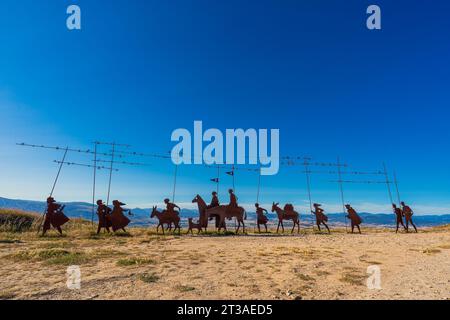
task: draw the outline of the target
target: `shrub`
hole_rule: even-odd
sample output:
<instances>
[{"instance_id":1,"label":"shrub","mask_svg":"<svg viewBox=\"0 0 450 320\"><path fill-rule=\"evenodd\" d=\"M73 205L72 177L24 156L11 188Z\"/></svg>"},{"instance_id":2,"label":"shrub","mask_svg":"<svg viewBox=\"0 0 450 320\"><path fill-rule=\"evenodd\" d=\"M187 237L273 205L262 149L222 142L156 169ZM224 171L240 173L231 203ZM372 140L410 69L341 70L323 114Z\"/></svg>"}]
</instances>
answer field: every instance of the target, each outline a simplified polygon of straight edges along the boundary
<instances>
[{"instance_id":1,"label":"shrub","mask_svg":"<svg viewBox=\"0 0 450 320\"><path fill-rule=\"evenodd\" d=\"M152 283L156 282L161 278L157 275L152 273L153 274L144 274L140 275L139 279L144 282L148 283Z\"/></svg>"},{"instance_id":2,"label":"shrub","mask_svg":"<svg viewBox=\"0 0 450 320\"><path fill-rule=\"evenodd\" d=\"M36 222L41 219L39 213L28 212L12 209L0 209L0 231L13 232L22 232L30 230L34 224Z\"/></svg>"},{"instance_id":3,"label":"shrub","mask_svg":"<svg viewBox=\"0 0 450 320\"><path fill-rule=\"evenodd\" d=\"M17 261L21 261L25 260L32 261L32 260L39 261L43 261L48 264L63 265L77 265L82 264L88 261L87 255L81 252L71 251L59 248L54 249L38 250L30 250L20 251L6 257Z\"/></svg>"},{"instance_id":4,"label":"shrub","mask_svg":"<svg viewBox=\"0 0 450 320\"><path fill-rule=\"evenodd\" d=\"M155 260L150 259L138 258L128 258L124 259L121 259L117 261L117 265L120 266L132 266L137 265L154 264L156 263Z\"/></svg>"}]
</instances>

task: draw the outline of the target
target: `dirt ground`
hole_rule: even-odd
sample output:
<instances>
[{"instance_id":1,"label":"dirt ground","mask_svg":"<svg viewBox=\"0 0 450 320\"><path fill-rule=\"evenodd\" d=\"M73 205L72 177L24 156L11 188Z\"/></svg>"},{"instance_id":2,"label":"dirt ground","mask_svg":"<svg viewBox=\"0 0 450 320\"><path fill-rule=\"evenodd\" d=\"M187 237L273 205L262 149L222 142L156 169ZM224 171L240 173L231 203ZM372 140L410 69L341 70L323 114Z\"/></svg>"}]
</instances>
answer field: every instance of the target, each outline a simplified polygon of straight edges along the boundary
<instances>
[{"instance_id":1,"label":"dirt ground","mask_svg":"<svg viewBox=\"0 0 450 320\"><path fill-rule=\"evenodd\" d=\"M19 233L0 233L0 299L446 299L450 299L450 226L422 231L418 234L396 234L391 230L366 229L362 235L346 234L343 230L334 232L330 235L309 233L298 236L269 234L261 235L233 236L203 235L160 236L152 229L130 229L130 234L108 235L95 236L90 228L69 230L64 238L54 235L44 238L37 236L35 232ZM67 286L67 269L68 265L79 265L81 272L81 289L69 290ZM374 265L379 266L381 273L381 290L371 290L366 286L367 268Z\"/></svg>"}]
</instances>

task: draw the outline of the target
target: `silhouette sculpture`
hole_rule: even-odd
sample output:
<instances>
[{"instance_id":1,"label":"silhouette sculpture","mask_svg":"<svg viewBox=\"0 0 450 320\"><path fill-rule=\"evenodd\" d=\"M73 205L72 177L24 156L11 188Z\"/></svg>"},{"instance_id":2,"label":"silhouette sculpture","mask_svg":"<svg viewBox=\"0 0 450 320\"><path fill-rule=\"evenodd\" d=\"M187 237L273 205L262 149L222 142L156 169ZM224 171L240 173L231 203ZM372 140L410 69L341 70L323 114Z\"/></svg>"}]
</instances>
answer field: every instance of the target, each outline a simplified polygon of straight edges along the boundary
<instances>
[{"instance_id":1,"label":"silhouette sculpture","mask_svg":"<svg viewBox=\"0 0 450 320\"><path fill-rule=\"evenodd\" d=\"M414 214L412 209L403 202L401 202L402 208L403 213L405 218L406 224L406 231L409 232L409 224L410 224L414 227L416 234L418 231L412 219L413 214Z\"/></svg>"},{"instance_id":2,"label":"silhouette sculpture","mask_svg":"<svg viewBox=\"0 0 450 320\"><path fill-rule=\"evenodd\" d=\"M192 235L193 233L193 229L197 229L198 230L197 234L201 234L199 233L202 231L202 227L200 223L195 223L193 222L193 218L188 218L188 229L187 233L188 235L190 231Z\"/></svg>"},{"instance_id":3,"label":"silhouette sculpture","mask_svg":"<svg viewBox=\"0 0 450 320\"><path fill-rule=\"evenodd\" d=\"M212 216L218 215L220 217L219 222L219 226L218 231L220 232L222 228L226 231L227 230L225 222L225 219L231 220L234 216L239 224L234 232L238 233L242 224L243 231L245 234L245 225L244 221L247 217L245 209L241 207L237 207L232 211L230 211L228 206L221 206L209 209L206 210L206 214L208 218Z\"/></svg>"},{"instance_id":4,"label":"silhouette sculpture","mask_svg":"<svg viewBox=\"0 0 450 320\"><path fill-rule=\"evenodd\" d=\"M217 193L218 192L214 191L212 193L212 198L210 204L209 206L208 204L208 209L220 206L220 204ZM215 220L215 226L217 230L219 228L220 218L218 215L215 215L211 217L210 216L209 220Z\"/></svg>"},{"instance_id":5,"label":"silhouette sculpture","mask_svg":"<svg viewBox=\"0 0 450 320\"><path fill-rule=\"evenodd\" d=\"M107 206L103 202L102 200L98 200L97 202L98 208L97 206L98 224L97 234L99 234L102 228L103 228L109 233L112 226L112 219L111 215L112 209Z\"/></svg>"},{"instance_id":6,"label":"silhouette sculpture","mask_svg":"<svg viewBox=\"0 0 450 320\"><path fill-rule=\"evenodd\" d=\"M315 214L316 220L316 224L319 230L320 233L321 231L320 225L323 224L326 228L328 231L328 233L331 233L329 228L327 224L328 220L328 217L324 214L324 210L321 208L321 204L315 203L313 204L314 208L314 212L313 210L312 213Z\"/></svg>"},{"instance_id":7,"label":"silhouette sculpture","mask_svg":"<svg viewBox=\"0 0 450 320\"><path fill-rule=\"evenodd\" d=\"M237 197L234 194L232 189L229 190L230 196L230 204L225 206L224 205L220 205L216 207L211 208L207 208L205 212L206 218L209 219L212 217L219 216L219 221L218 232L220 232L222 228L226 231L225 219L231 220L234 216L238 222L238 225L235 232L238 233L242 224L243 231L245 234L245 225L244 221L247 217L245 209L237 205ZM196 198L201 198L198 194ZM196 202L199 204L200 206L200 202Z\"/></svg>"},{"instance_id":8,"label":"silhouette sculpture","mask_svg":"<svg viewBox=\"0 0 450 320\"><path fill-rule=\"evenodd\" d=\"M45 218L43 226L43 231L42 235L44 236L51 227L52 225L62 236L62 231L61 226L68 222L70 220L63 212L65 206L56 203L55 199L52 197L47 197L47 208L45 214Z\"/></svg>"},{"instance_id":9,"label":"silhouette sculpture","mask_svg":"<svg viewBox=\"0 0 450 320\"><path fill-rule=\"evenodd\" d=\"M181 231L180 224L180 219L179 215L175 214L169 214L162 212L157 211L157 206L154 206L151 213L150 218L154 218L155 217L157 218L159 222L157 226L157 233L159 232L159 228L161 225L163 236L165 233L164 228L164 224L170 224L168 225L174 224L175 226L173 233L174 232L178 229L180 235Z\"/></svg>"},{"instance_id":10,"label":"silhouette sculpture","mask_svg":"<svg viewBox=\"0 0 450 320\"><path fill-rule=\"evenodd\" d=\"M211 208L218 207L220 204L217 193L218 192L214 191L212 193L212 198L210 204L209 206L208 204L208 208Z\"/></svg>"},{"instance_id":11,"label":"silhouette sculpture","mask_svg":"<svg viewBox=\"0 0 450 320\"><path fill-rule=\"evenodd\" d=\"M267 225L268 219L266 215L263 213L268 213L268 211L260 206L257 202L255 205L256 209L257 219L257 224L258 232L261 233L260 226L260 225L264 225L266 234L268 232Z\"/></svg>"},{"instance_id":12,"label":"silhouette sculpture","mask_svg":"<svg viewBox=\"0 0 450 320\"><path fill-rule=\"evenodd\" d=\"M179 215L179 211L174 210L176 209L181 210L181 208L177 205L174 203L170 202L170 199L167 198L163 200L166 205L166 210L163 211L163 213L174 214Z\"/></svg>"},{"instance_id":13,"label":"silhouette sculpture","mask_svg":"<svg viewBox=\"0 0 450 320\"><path fill-rule=\"evenodd\" d=\"M114 233L115 231L122 229L125 233L126 231L125 227L130 223L130 219L124 215L124 211L130 211L125 209L124 210L121 206L127 205L125 204L117 200L113 200L113 208L111 216L112 229Z\"/></svg>"},{"instance_id":14,"label":"silhouette sculpture","mask_svg":"<svg viewBox=\"0 0 450 320\"><path fill-rule=\"evenodd\" d=\"M276 212L279 220L277 228L277 234L279 231L280 225L282 229L282 233L284 230L283 220L292 220L293 222L293 227L291 233L293 233L295 229L295 226L297 226L297 233L300 233L300 223L299 216L298 212L295 211L293 206L290 204L286 204L284 208L284 210L279 207L279 203L277 203L273 202L272 207L272 212Z\"/></svg>"},{"instance_id":15,"label":"silhouette sculpture","mask_svg":"<svg viewBox=\"0 0 450 320\"><path fill-rule=\"evenodd\" d=\"M396 216L396 233L398 233L399 227L401 224L406 231L407 229L405 225L404 226L403 218L403 214L404 216L402 209L399 208L395 205L397 204L392 204L393 209Z\"/></svg>"},{"instance_id":16,"label":"silhouette sculpture","mask_svg":"<svg viewBox=\"0 0 450 320\"><path fill-rule=\"evenodd\" d=\"M163 214L172 214L179 215L179 211L175 210L176 209L181 210L181 208L179 206L174 203L170 202L170 199L167 198L163 200L166 205L166 209L164 211L163 209ZM171 231L172 229L172 223L169 223L167 229L167 230Z\"/></svg>"},{"instance_id":17,"label":"silhouette sculpture","mask_svg":"<svg viewBox=\"0 0 450 320\"><path fill-rule=\"evenodd\" d=\"M219 227L220 221L220 215L216 214L212 214L208 216L206 213L206 210L209 209L220 207L220 205L211 207L212 206L208 206L201 196L197 194L192 201L192 203L197 203L199 214L199 222L201 225L201 227L205 229L205 233L207 231L208 223L209 220L215 219L216 223L216 229L220 228ZM226 226L223 222L222 227Z\"/></svg>"},{"instance_id":18,"label":"silhouette sculpture","mask_svg":"<svg viewBox=\"0 0 450 320\"><path fill-rule=\"evenodd\" d=\"M351 232L354 233L354 230L355 226L357 227L360 234L361 234L360 224L362 223L362 220L355 210L352 208L350 204L345 205L348 215L347 214L347 218L349 218L351 222Z\"/></svg>"},{"instance_id":19,"label":"silhouette sculpture","mask_svg":"<svg viewBox=\"0 0 450 320\"><path fill-rule=\"evenodd\" d=\"M238 207L237 198L235 194L234 193L233 189L229 189L228 191L230 195L230 199L229 206L230 208L234 208L233 209Z\"/></svg>"},{"instance_id":20,"label":"silhouette sculpture","mask_svg":"<svg viewBox=\"0 0 450 320\"><path fill-rule=\"evenodd\" d=\"M236 195L235 196L234 191L233 189L229 189L228 191L230 196L230 201L228 205L229 214L228 215L228 220L231 220L231 216L236 212L236 213L240 210L237 208L239 208Z\"/></svg>"}]
</instances>

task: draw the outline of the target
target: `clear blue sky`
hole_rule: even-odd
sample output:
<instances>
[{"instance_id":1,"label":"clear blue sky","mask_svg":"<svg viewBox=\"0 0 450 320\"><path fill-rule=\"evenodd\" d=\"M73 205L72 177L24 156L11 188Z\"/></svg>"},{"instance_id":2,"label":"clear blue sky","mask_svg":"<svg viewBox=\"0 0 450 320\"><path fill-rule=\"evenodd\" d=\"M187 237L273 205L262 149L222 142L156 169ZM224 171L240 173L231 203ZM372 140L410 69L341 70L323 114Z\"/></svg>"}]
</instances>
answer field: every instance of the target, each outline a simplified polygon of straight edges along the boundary
<instances>
[{"instance_id":1,"label":"clear blue sky","mask_svg":"<svg viewBox=\"0 0 450 320\"><path fill-rule=\"evenodd\" d=\"M310 155L317 161L334 161L338 155L355 169L368 170L379 169L383 160L398 174L402 196L422 213L450 213L449 129L450 81L449 2L375 1L168 1L119 0L103 1L3 0L0 5L0 110L2 117L0 128L0 196L29 199L44 199L48 193L57 168L51 161L60 157L60 153L16 147L15 142L24 142L89 148L94 138L132 144L135 151L162 153L171 150L170 134L176 127L191 128L194 120L203 120L205 127L228 128L280 128L282 155ZM140 206L158 203L172 192L173 167L169 161L147 158L126 160L152 163L148 168L124 167L113 179L112 197ZM306 208L305 177L291 168L282 168L277 177L262 177L261 203L292 201ZM58 200L90 200L92 173L89 169L70 167L64 169L55 196ZM197 191L207 198L214 184L208 181L216 175L210 169L181 167L178 183L177 202L189 203ZM386 188L381 185L346 185L346 198L362 211L389 211ZM327 182L335 176L312 176L313 201L323 202L330 212L339 207L339 194L336 185ZM255 201L257 176L253 173L237 172L236 189L241 202L249 204ZM82 31L68 31L65 25L67 5L77 3L82 9ZM382 31L368 31L365 26L367 5L379 4L382 10ZM103 171L99 178L99 197L105 198L107 173ZM89 164L90 157L75 155L68 159ZM222 176L222 192L231 185L230 177Z\"/></svg>"}]
</instances>

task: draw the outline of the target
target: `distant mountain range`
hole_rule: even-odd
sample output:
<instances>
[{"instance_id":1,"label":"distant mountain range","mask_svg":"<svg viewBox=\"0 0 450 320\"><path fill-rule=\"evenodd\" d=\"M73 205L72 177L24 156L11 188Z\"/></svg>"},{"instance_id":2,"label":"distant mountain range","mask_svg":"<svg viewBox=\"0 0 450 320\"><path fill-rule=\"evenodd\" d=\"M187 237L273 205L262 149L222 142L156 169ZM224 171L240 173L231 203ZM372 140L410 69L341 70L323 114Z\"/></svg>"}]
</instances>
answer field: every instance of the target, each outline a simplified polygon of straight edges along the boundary
<instances>
[{"instance_id":1,"label":"distant mountain range","mask_svg":"<svg viewBox=\"0 0 450 320\"><path fill-rule=\"evenodd\" d=\"M0 208L20 209L26 211L41 212L43 213L46 207L46 203L41 201L37 201L13 199L9 199L0 197ZM64 211L67 216L72 217L82 218L87 220L91 220L92 214L92 204L84 202L68 202L63 204L66 206ZM394 214L366 213L359 213L366 225L377 226L391 227L395 224ZM418 215L414 216L415 223L419 226L426 227L441 225L446 224L450 224L450 214L444 215ZM131 209L133 216L131 218L133 226L151 225L155 224L155 220L150 218L150 213L151 209L145 208L135 208ZM330 225L341 226L345 224L345 220L342 213L328 213ZM180 215L184 225L188 217L198 218L198 210L182 209ZM301 214L301 219L302 225L311 225L313 220L313 215ZM247 224L254 224L256 214L253 212L247 212ZM269 217L271 221L277 220L275 214L269 213ZM94 213L94 221L98 217Z\"/></svg>"}]
</instances>

